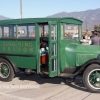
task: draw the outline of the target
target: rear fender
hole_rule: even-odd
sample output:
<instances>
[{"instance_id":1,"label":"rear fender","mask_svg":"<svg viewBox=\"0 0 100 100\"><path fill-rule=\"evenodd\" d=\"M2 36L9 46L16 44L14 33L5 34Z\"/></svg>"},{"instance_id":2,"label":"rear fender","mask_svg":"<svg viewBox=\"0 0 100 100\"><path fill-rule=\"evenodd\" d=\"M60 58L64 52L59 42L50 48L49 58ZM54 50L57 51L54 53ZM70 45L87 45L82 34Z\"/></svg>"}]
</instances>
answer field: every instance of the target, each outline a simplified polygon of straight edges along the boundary
<instances>
[{"instance_id":1,"label":"rear fender","mask_svg":"<svg viewBox=\"0 0 100 100\"><path fill-rule=\"evenodd\" d=\"M8 61L11 65L15 73L19 72L20 71L11 60L7 57L3 55L0 55L0 58L2 58Z\"/></svg>"}]
</instances>

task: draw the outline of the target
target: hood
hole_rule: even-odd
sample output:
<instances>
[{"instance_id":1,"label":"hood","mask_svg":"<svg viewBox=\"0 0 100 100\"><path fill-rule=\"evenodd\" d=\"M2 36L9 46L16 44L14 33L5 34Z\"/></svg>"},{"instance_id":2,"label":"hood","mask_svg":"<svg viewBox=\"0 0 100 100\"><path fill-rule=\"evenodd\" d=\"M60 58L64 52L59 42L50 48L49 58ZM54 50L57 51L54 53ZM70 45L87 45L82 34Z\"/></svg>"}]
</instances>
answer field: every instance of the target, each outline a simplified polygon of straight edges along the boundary
<instances>
[{"instance_id":1,"label":"hood","mask_svg":"<svg viewBox=\"0 0 100 100\"><path fill-rule=\"evenodd\" d=\"M84 45L76 44L72 43L74 44L70 44L66 47L65 51L66 49L66 59L67 61L69 66L79 66L83 64L89 60L92 59L97 58L100 54L100 46L94 45Z\"/></svg>"}]
</instances>

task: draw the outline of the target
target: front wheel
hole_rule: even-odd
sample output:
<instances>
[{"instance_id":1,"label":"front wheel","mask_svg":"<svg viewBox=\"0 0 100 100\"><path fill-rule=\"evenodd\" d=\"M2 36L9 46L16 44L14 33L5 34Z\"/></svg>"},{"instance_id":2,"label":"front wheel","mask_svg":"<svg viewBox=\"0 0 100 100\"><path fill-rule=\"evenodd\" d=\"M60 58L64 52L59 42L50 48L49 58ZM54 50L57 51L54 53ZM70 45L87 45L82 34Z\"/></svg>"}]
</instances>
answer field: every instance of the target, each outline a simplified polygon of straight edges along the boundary
<instances>
[{"instance_id":1,"label":"front wheel","mask_svg":"<svg viewBox=\"0 0 100 100\"><path fill-rule=\"evenodd\" d=\"M91 92L95 92L100 93L100 65L96 64L91 64L85 71L83 75L83 82L86 88Z\"/></svg>"},{"instance_id":2,"label":"front wheel","mask_svg":"<svg viewBox=\"0 0 100 100\"><path fill-rule=\"evenodd\" d=\"M7 82L12 80L13 79L15 74L14 75L14 71L11 65L8 61L4 59L0 59L0 80L3 81Z\"/></svg>"}]
</instances>

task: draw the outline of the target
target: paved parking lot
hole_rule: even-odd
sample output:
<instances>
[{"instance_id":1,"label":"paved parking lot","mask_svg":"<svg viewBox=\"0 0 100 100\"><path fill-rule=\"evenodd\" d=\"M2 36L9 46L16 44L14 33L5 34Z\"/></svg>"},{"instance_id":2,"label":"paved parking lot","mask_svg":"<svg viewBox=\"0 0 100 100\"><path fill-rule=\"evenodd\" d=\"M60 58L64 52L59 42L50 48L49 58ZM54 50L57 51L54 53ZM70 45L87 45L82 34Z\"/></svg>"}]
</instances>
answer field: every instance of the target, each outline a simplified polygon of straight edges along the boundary
<instances>
[{"instance_id":1,"label":"paved parking lot","mask_svg":"<svg viewBox=\"0 0 100 100\"><path fill-rule=\"evenodd\" d=\"M35 74L30 76L27 76L22 73L20 74L19 74L10 82L0 82L0 100L100 100L100 94L95 93L91 93L86 89L85 88L82 83L82 77L76 77L75 82L73 82L70 84L66 82L61 78L42 78L38 75Z\"/></svg>"}]
</instances>

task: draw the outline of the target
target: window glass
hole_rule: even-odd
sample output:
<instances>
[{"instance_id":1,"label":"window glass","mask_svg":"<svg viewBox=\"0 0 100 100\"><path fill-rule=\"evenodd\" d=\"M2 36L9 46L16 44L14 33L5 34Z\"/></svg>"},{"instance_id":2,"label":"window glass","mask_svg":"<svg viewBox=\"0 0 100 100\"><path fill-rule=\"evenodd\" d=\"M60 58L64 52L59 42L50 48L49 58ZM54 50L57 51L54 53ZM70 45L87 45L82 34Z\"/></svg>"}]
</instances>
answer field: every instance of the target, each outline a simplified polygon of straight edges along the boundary
<instances>
[{"instance_id":1,"label":"window glass","mask_svg":"<svg viewBox=\"0 0 100 100\"><path fill-rule=\"evenodd\" d=\"M49 36L48 29L48 25L44 25L44 37L48 37Z\"/></svg>"},{"instance_id":2,"label":"window glass","mask_svg":"<svg viewBox=\"0 0 100 100\"><path fill-rule=\"evenodd\" d=\"M4 37L9 37L9 27L6 27L5 25L4 30Z\"/></svg>"},{"instance_id":3,"label":"window glass","mask_svg":"<svg viewBox=\"0 0 100 100\"><path fill-rule=\"evenodd\" d=\"M14 30L15 25L9 25L9 38L11 38L15 37Z\"/></svg>"},{"instance_id":4,"label":"window glass","mask_svg":"<svg viewBox=\"0 0 100 100\"><path fill-rule=\"evenodd\" d=\"M0 39L2 36L2 28L0 26Z\"/></svg>"},{"instance_id":5,"label":"window glass","mask_svg":"<svg viewBox=\"0 0 100 100\"><path fill-rule=\"evenodd\" d=\"M16 25L15 27L14 25L14 37L17 37Z\"/></svg>"},{"instance_id":6,"label":"window glass","mask_svg":"<svg viewBox=\"0 0 100 100\"><path fill-rule=\"evenodd\" d=\"M61 24L61 39L65 38L64 37L64 26L65 25Z\"/></svg>"},{"instance_id":7,"label":"window glass","mask_svg":"<svg viewBox=\"0 0 100 100\"><path fill-rule=\"evenodd\" d=\"M42 37L43 37L43 25L40 25L39 28L39 36Z\"/></svg>"},{"instance_id":8,"label":"window glass","mask_svg":"<svg viewBox=\"0 0 100 100\"><path fill-rule=\"evenodd\" d=\"M48 29L48 25L40 25L39 28L39 36L42 37L48 37L49 36Z\"/></svg>"},{"instance_id":9,"label":"window glass","mask_svg":"<svg viewBox=\"0 0 100 100\"><path fill-rule=\"evenodd\" d=\"M28 29L29 37L35 37L35 26L30 26L29 24Z\"/></svg>"},{"instance_id":10,"label":"window glass","mask_svg":"<svg viewBox=\"0 0 100 100\"><path fill-rule=\"evenodd\" d=\"M74 39L79 37L78 30L78 25L66 24L64 26L64 38L65 38L69 39L67 38L71 39L69 38Z\"/></svg>"},{"instance_id":11,"label":"window glass","mask_svg":"<svg viewBox=\"0 0 100 100\"><path fill-rule=\"evenodd\" d=\"M57 25L52 25L51 28L51 34L52 40L56 40L57 38Z\"/></svg>"},{"instance_id":12,"label":"window glass","mask_svg":"<svg viewBox=\"0 0 100 100\"><path fill-rule=\"evenodd\" d=\"M20 37L27 37L27 27L25 26L18 26L18 32L17 36Z\"/></svg>"}]
</instances>

